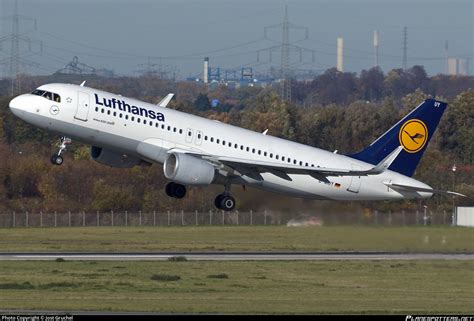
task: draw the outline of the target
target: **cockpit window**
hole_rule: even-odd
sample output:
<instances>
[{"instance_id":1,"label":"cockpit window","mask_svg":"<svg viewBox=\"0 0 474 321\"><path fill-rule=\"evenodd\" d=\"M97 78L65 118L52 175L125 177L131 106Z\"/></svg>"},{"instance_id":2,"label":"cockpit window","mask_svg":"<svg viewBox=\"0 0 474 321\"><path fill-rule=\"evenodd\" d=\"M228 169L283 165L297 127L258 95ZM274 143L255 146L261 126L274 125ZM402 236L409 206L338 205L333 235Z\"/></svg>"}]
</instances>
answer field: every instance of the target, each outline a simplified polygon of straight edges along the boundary
<instances>
[{"instance_id":1,"label":"cockpit window","mask_svg":"<svg viewBox=\"0 0 474 321\"><path fill-rule=\"evenodd\" d=\"M33 91L32 94L35 95L41 96L49 100L54 101L59 103L61 100L60 96L58 94L42 90L37 89Z\"/></svg>"},{"instance_id":2,"label":"cockpit window","mask_svg":"<svg viewBox=\"0 0 474 321\"><path fill-rule=\"evenodd\" d=\"M33 95L44 96L42 95L46 92L45 91L37 89L33 91L32 93Z\"/></svg>"}]
</instances>

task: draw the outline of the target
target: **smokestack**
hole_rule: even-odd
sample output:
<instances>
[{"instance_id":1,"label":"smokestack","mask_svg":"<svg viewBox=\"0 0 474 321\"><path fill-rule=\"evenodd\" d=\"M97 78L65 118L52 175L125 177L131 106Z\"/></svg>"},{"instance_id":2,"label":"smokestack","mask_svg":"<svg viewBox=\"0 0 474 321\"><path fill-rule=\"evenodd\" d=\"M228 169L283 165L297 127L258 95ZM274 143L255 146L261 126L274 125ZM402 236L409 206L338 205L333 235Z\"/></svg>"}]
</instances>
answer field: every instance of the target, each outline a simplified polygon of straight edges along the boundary
<instances>
[{"instance_id":1,"label":"smokestack","mask_svg":"<svg viewBox=\"0 0 474 321\"><path fill-rule=\"evenodd\" d=\"M379 55L378 51L379 43L379 37L378 32L376 29L373 34L373 38L374 52L375 60L374 67L378 67L379 65Z\"/></svg>"},{"instance_id":2,"label":"smokestack","mask_svg":"<svg viewBox=\"0 0 474 321\"><path fill-rule=\"evenodd\" d=\"M208 83L209 81L209 57L205 57L204 60L204 66L203 77L203 81L204 83Z\"/></svg>"},{"instance_id":3,"label":"smokestack","mask_svg":"<svg viewBox=\"0 0 474 321\"><path fill-rule=\"evenodd\" d=\"M343 39L342 37L338 37L337 40L337 71L342 72L343 72Z\"/></svg>"}]
</instances>

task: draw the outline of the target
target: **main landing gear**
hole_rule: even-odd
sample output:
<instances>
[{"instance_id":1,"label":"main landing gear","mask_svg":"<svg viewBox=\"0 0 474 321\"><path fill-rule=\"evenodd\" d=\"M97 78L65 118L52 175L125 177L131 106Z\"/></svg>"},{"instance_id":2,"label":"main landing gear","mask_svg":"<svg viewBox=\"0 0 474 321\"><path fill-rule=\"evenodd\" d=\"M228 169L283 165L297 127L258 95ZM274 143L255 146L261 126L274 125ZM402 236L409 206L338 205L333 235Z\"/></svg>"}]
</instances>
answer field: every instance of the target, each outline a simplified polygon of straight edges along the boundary
<instances>
[{"instance_id":1,"label":"main landing gear","mask_svg":"<svg viewBox=\"0 0 474 321\"><path fill-rule=\"evenodd\" d=\"M63 152L67 149L67 145L71 144L71 139L64 136L61 136L60 139L58 146L59 144L59 150L57 154L53 154L51 158L51 160L52 164L57 165L62 165L63 161L64 161L62 156Z\"/></svg>"},{"instance_id":2,"label":"main landing gear","mask_svg":"<svg viewBox=\"0 0 474 321\"><path fill-rule=\"evenodd\" d=\"M230 184L225 186L225 191L216 197L214 203L216 207L221 210L227 211L231 211L235 208L236 202L234 198L230 194ZM184 185L173 182L169 182L166 186L165 190L167 195L174 198L180 199L186 196L186 188Z\"/></svg>"},{"instance_id":3,"label":"main landing gear","mask_svg":"<svg viewBox=\"0 0 474 321\"><path fill-rule=\"evenodd\" d=\"M186 187L183 185L172 182L171 182L166 185L166 194L171 197L179 199L183 198L186 194Z\"/></svg>"}]
</instances>

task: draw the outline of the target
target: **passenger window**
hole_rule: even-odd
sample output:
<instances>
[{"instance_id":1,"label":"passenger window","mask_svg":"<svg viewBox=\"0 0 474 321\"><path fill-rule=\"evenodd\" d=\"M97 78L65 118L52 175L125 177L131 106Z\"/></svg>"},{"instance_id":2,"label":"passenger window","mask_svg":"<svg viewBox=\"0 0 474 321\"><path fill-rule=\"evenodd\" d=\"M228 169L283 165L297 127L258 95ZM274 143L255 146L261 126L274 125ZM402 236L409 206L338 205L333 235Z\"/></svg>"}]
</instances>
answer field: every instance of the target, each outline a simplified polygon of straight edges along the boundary
<instances>
[{"instance_id":1,"label":"passenger window","mask_svg":"<svg viewBox=\"0 0 474 321\"><path fill-rule=\"evenodd\" d=\"M274 157L278 160L279 159L279 155L277 155Z\"/></svg>"},{"instance_id":2,"label":"passenger window","mask_svg":"<svg viewBox=\"0 0 474 321\"><path fill-rule=\"evenodd\" d=\"M97 107L96 106L95 111L98 112L99 108Z\"/></svg>"},{"instance_id":3,"label":"passenger window","mask_svg":"<svg viewBox=\"0 0 474 321\"><path fill-rule=\"evenodd\" d=\"M270 154L270 158L273 158L273 154L271 152Z\"/></svg>"},{"instance_id":4,"label":"passenger window","mask_svg":"<svg viewBox=\"0 0 474 321\"><path fill-rule=\"evenodd\" d=\"M123 118L121 117L123 116L121 112L119 115L119 118Z\"/></svg>"},{"instance_id":5,"label":"passenger window","mask_svg":"<svg viewBox=\"0 0 474 321\"><path fill-rule=\"evenodd\" d=\"M285 156L282 156L282 161L285 161Z\"/></svg>"},{"instance_id":6,"label":"passenger window","mask_svg":"<svg viewBox=\"0 0 474 321\"><path fill-rule=\"evenodd\" d=\"M146 124L146 120L143 120L143 124L147 125Z\"/></svg>"},{"instance_id":7,"label":"passenger window","mask_svg":"<svg viewBox=\"0 0 474 321\"><path fill-rule=\"evenodd\" d=\"M113 112L113 116L116 117L117 113L115 112Z\"/></svg>"},{"instance_id":8,"label":"passenger window","mask_svg":"<svg viewBox=\"0 0 474 321\"><path fill-rule=\"evenodd\" d=\"M111 113L111 111L109 109L107 112L107 115L110 115Z\"/></svg>"},{"instance_id":9,"label":"passenger window","mask_svg":"<svg viewBox=\"0 0 474 321\"><path fill-rule=\"evenodd\" d=\"M133 115L131 118L131 121L134 121L135 119Z\"/></svg>"},{"instance_id":10,"label":"passenger window","mask_svg":"<svg viewBox=\"0 0 474 321\"><path fill-rule=\"evenodd\" d=\"M220 142L220 140L218 139L216 139L216 143L219 144Z\"/></svg>"},{"instance_id":11,"label":"passenger window","mask_svg":"<svg viewBox=\"0 0 474 321\"><path fill-rule=\"evenodd\" d=\"M175 126L173 129L173 132L176 132L177 130L177 128Z\"/></svg>"},{"instance_id":12,"label":"passenger window","mask_svg":"<svg viewBox=\"0 0 474 321\"><path fill-rule=\"evenodd\" d=\"M231 147L232 145L231 141L230 143L229 141L228 146Z\"/></svg>"},{"instance_id":13,"label":"passenger window","mask_svg":"<svg viewBox=\"0 0 474 321\"><path fill-rule=\"evenodd\" d=\"M238 144L235 144L234 147L236 150L238 148Z\"/></svg>"},{"instance_id":14,"label":"passenger window","mask_svg":"<svg viewBox=\"0 0 474 321\"><path fill-rule=\"evenodd\" d=\"M125 119L128 120L129 116L127 115L125 115Z\"/></svg>"},{"instance_id":15,"label":"passenger window","mask_svg":"<svg viewBox=\"0 0 474 321\"><path fill-rule=\"evenodd\" d=\"M265 150L264 154L265 158L267 156L267 152Z\"/></svg>"},{"instance_id":16,"label":"passenger window","mask_svg":"<svg viewBox=\"0 0 474 321\"><path fill-rule=\"evenodd\" d=\"M137 118L137 122L140 123L140 118Z\"/></svg>"},{"instance_id":17,"label":"passenger window","mask_svg":"<svg viewBox=\"0 0 474 321\"><path fill-rule=\"evenodd\" d=\"M213 136L212 138L211 136L210 141L213 142L214 140Z\"/></svg>"},{"instance_id":18,"label":"passenger window","mask_svg":"<svg viewBox=\"0 0 474 321\"><path fill-rule=\"evenodd\" d=\"M179 129L179 134L182 134L183 132L183 130L181 129Z\"/></svg>"},{"instance_id":19,"label":"passenger window","mask_svg":"<svg viewBox=\"0 0 474 321\"><path fill-rule=\"evenodd\" d=\"M250 148L249 150L249 147L246 147L246 151L249 152Z\"/></svg>"},{"instance_id":20,"label":"passenger window","mask_svg":"<svg viewBox=\"0 0 474 321\"><path fill-rule=\"evenodd\" d=\"M207 135L204 137L205 141L209 140L208 139L208 136Z\"/></svg>"},{"instance_id":21,"label":"passenger window","mask_svg":"<svg viewBox=\"0 0 474 321\"><path fill-rule=\"evenodd\" d=\"M167 130L170 131L171 129L171 127L169 126L167 126Z\"/></svg>"}]
</instances>

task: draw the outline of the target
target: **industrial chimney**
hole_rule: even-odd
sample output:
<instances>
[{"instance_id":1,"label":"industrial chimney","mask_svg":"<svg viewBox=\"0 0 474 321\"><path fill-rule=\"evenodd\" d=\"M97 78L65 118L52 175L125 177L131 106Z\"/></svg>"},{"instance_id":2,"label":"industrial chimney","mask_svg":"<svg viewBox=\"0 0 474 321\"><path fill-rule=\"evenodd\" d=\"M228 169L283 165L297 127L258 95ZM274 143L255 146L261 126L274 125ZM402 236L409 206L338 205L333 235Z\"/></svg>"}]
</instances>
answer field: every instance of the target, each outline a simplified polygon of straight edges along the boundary
<instances>
[{"instance_id":1,"label":"industrial chimney","mask_svg":"<svg viewBox=\"0 0 474 321\"><path fill-rule=\"evenodd\" d=\"M203 82L205 83L209 83L209 57L205 57L204 60L204 65L203 78Z\"/></svg>"}]
</instances>

